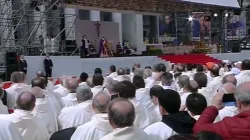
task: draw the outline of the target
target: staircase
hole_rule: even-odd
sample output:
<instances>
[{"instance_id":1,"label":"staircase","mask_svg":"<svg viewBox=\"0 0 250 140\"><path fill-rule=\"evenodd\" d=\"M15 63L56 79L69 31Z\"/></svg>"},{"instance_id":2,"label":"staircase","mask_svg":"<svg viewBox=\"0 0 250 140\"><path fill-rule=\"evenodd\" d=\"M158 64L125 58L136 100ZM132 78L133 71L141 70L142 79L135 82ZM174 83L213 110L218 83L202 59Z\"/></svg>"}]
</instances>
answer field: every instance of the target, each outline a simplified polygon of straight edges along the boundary
<instances>
[{"instance_id":1,"label":"staircase","mask_svg":"<svg viewBox=\"0 0 250 140\"><path fill-rule=\"evenodd\" d=\"M195 64L202 64L202 65L207 63L208 62L220 63L222 61L217 59L216 59L205 54L191 54L187 55L167 55L157 56L160 58L166 61L170 61L172 63L177 63L188 64L186 63Z\"/></svg>"}]
</instances>

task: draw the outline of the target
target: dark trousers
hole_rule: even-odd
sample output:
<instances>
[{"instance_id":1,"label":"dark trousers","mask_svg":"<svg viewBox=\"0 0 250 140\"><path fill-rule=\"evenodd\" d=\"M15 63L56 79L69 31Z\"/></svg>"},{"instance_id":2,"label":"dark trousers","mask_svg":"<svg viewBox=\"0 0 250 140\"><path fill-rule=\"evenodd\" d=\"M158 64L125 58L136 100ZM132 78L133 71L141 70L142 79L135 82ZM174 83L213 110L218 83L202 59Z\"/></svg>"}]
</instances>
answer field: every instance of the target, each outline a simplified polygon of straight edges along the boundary
<instances>
[{"instance_id":1,"label":"dark trousers","mask_svg":"<svg viewBox=\"0 0 250 140\"><path fill-rule=\"evenodd\" d=\"M45 71L46 73L46 77L52 77L52 69L47 70Z\"/></svg>"},{"instance_id":2,"label":"dark trousers","mask_svg":"<svg viewBox=\"0 0 250 140\"><path fill-rule=\"evenodd\" d=\"M89 53L87 48L83 48L83 46L81 46L80 55L81 59L82 58L86 57Z\"/></svg>"}]
</instances>

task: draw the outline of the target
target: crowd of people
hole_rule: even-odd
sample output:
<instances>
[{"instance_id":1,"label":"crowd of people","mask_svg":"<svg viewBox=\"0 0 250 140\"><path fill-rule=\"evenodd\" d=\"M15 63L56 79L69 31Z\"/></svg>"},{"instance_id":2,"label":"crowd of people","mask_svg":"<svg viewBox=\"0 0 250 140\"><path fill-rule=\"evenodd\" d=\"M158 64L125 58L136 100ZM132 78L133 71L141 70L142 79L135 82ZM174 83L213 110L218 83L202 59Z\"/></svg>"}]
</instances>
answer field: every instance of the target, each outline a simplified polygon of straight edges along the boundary
<instances>
[{"instance_id":1,"label":"crowd of people","mask_svg":"<svg viewBox=\"0 0 250 140\"><path fill-rule=\"evenodd\" d=\"M140 64L136 64L131 68L117 68L113 65L109 68L110 73L105 76L100 68L96 68L91 77L85 72L81 73L79 81L69 76L61 76L59 85L55 85L47 79L43 71L37 71L36 77L32 80L30 86L26 81L26 77L24 72L13 72L11 76L12 85L7 90L0 89L0 96L2 101L0 103L0 139L3 140L250 140L250 60L247 59L242 62L229 62L227 59L220 64L209 62L204 65L194 64L173 64L171 68L161 63L141 68Z\"/></svg>"}]
</instances>

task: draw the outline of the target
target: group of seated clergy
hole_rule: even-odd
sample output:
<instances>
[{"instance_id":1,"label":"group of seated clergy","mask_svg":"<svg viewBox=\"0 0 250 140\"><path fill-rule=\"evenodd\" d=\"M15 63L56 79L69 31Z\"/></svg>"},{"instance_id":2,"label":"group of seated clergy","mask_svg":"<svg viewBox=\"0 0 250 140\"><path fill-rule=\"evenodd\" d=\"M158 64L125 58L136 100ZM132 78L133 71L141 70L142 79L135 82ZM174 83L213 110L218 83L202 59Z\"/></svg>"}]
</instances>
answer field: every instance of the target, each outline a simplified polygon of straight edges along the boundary
<instances>
[{"instance_id":1,"label":"group of seated clergy","mask_svg":"<svg viewBox=\"0 0 250 140\"><path fill-rule=\"evenodd\" d=\"M221 64L217 64L210 62L204 65L184 64L175 64L171 67L168 67L164 64L156 64L142 68L140 64L136 64L131 68L121 68L117 69L114 65L110 66L110 73L105 76L100 68L96 68L92 77L83 72L80 76L80 82L76 79L69 76L62 76L60 79L60 84L54 86L44 75L42 71L37 71L36 76L29 85L23 72L13 72L11 76L12 85L7 90L0 89L0 96L2 100L7 99L6 101L0 102L0 140L250 140L250 60L247 59L242 62L233 62L225 61ZM226 96L231 96L234 100L227 103L223 102Z\"/></svg>"}]
</instances>

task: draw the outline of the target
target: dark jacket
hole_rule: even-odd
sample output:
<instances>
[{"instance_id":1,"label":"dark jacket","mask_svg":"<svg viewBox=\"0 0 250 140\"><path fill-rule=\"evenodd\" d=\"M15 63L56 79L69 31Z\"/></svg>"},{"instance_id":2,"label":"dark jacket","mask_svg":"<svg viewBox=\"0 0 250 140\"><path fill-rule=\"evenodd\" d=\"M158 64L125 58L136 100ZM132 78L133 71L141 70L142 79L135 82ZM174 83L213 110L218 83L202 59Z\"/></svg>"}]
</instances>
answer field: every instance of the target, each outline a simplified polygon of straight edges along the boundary
<instances>
[{"instance_id":1,"label":"dark jacket","mask_svg":"<svg viewBox=\"0 0 250 140\"><path fill-rule=\"evenodd\" d=\"M51 70L50 66L51 67L53 67L53 63L51 59L44 59L44 66L46 71L49 70Z\"/></svg>"},{"instance_id":2,"label":"dark jacket","mask_svg":"<svg viewBox=\"0 0 250 140\"><path fill-rule=\"evenodd\" d=\"M168 115L164 115L162 118L162 122L169 126L171 128L177 133L182 134L191 134L194 132L192 131L194 124L195 126L196 120L189 115L188 112L179 112L177 113L170 114Z\"/></svg>"},{"instance_id":3,"label":"dark jacket","mask_svg":"<svg viewBox=\"0 0 250 140\"><path fill-rule=\"evenodd\" d=\"M20 60L20 71L28 70L27 69L28 65L27 64L26 60ZM26 69L24 69L25 67Z\"/></svg>"},{"instance_id":4,"label":"dark jacket","mask_svg":"<svg viewBox=\"0 0 250 140\"><path fill-rule=\"evenodd\" d=\"M195 134L200 132L201 131L209 131L214 132L220 135L226 140L250 140L250 111L246 111L242 112L237 115L233 117L227 117L222 120L222 121L215 123L213 123L218 114L218 112L217 108L211 106L207 108L206 109L202 114L199 119L196 123L193 129Z\"/></svg>"}]
</instances>

